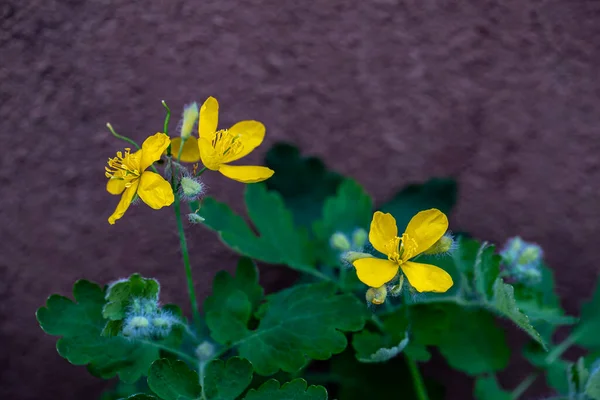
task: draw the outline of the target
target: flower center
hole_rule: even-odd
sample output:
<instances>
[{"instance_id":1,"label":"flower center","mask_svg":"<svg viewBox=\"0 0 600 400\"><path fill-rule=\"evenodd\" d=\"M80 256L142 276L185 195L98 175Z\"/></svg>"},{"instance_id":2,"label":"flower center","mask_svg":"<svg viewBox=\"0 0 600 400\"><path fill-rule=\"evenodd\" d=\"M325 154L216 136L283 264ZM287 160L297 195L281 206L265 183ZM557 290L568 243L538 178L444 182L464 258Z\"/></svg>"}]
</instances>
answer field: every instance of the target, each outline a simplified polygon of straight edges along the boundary
<instances>
[{"instance_id":1,"label":"flower center","mask_svg":"<svg viewBox=\"0 0 600 400\"><path fill-rule=\"evenodd\" d=\"M218 155L223 157L227 156L231 158L243 150L243 146L240 140L238 140L241 136L231 134L226 128L221 130L217 131L215 137L212 142L212 145Z\"/></svg>"},{"instance_id":2,"label":"flower center","mask_svg":"<svg viewBox=\"0 0 600 400\"><path fill-rule=\"evenodd\" d=\"M125 183L126 188L130 186L132 182L140 177L140 173L138 169L139 162L138 161L135 153L131 154L129 148L126 148L124 155L120 150L114 158L109 158L107 167L105 167L105 177L112 179L119 179L129 181Z\"/></svg>"},{"instance_id":3,"label":"flower center","mask_svg":"<svg viewBox=\"0 0 600 400\"><path fill-rule=\"evenodd\" d=\"M415 239L411 238L405 233L401 237L396 237L388 242L386 245L386 251L389 260L396 263L400 265L405 261L416 255L418 245Z\"/></svg>"}]
</instances>

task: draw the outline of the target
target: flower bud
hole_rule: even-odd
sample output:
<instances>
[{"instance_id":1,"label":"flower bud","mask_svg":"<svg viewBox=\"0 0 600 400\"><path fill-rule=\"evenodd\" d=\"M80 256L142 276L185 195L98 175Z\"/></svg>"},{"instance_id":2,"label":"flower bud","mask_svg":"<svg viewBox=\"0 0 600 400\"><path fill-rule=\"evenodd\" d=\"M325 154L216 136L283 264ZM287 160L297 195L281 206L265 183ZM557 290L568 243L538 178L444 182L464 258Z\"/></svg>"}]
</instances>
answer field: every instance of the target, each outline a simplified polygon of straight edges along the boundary
<instances>
[{"instance_id":1,"label":"flower bud","mask_svg":"<svg viewBox=\"0 0 600 400\"><path fill-rule=\"evenodd\" d=\"M354 230L352 237L352 247L355 249L362 249L366 243L368 236L367 232L363 229L362 228L358 228Z\"/></svg>"},{"instance_id":2,"label":"flower bud","mask_svg":"<svg viewBox=\"0 0 600 400\"><path fill-rule=\"evenodd\" d=\"M505 247L500 253L505 264L508 274L515 279L525 285L534 286L540 283L542 279L542 273L540 266L542 262L543 252L540 246L536 244L527 242L518 237L514 237L508 241Z\"/></svg>"},{"instance_id":3,"label":"flower bud","mask_svg":"<svg viewBox=\"0 0 600 400\"><path fill-rule=\"evenodd\" d=\"M201 196L204 191L204 185L199 179L191 177L185 176L180 179L180 194L183 199L189 201L197 200L196 199Z\"/></svg>"},{"instance_id":4,"label":"flower bud","mask_svg":"<svg viewBox=\"0 0 600 400\"><path fill-rule=\"evenodd\" d=\"M348 240L347 236L342 233L338 232L336 232L331 236L330 241L330 246L334 249L341 251L348 251L351 249L351 245L349 240Z\"/></svg>"},{"instance_id":5,"label":"flower bud","mask_svg":"<svg viewBox=\"0 0 600 400\"><path fill-rule=\"evenodd\" d=\"M366 258L373 258L373 255L367 253L352 251L346 251L348 252L344 252L341 256L341 259L346 262L350 263L350 264L359 259Z\"/></svg>"},{"instance_id":6,"label":"flower bud","mask_svg":"<svg viewBox=\"0 0 600 400\"><path fill-rule=\"evenodd\" d=\"M211 343L207 341L203 341L200 345L198 345L195 351L196 355L197 356L199 360L208 360L212 358L215 352L215 346Z\"/></svg>"},{"instance_id":7,"label":"flower bud","mask_svg":"<svg viewBox=\"0 0 600 400\"><path fill-rule=\"evenodd\" d=\"M385 286L381 286L383 287L375 288L369 288L366 293L366 298L367 302L377 305L383 304L385 302L387 295L387 290Z\"/></svg>"},{"instance_id":8,"label":"flower bud","mask_svg":"<svg viewBox=\"0 0 600 400\"><path fill-rule=\"evenodd\" d=\"M193 224L199 224L205 221L205 218L204 218L199 215L195 213L191 213L187 215L189 222Z\"/></svg>"},{"instance_id":9,"label":"flower bud","mask_svg":"<svg viewBox=\"0 0 600 400\"><path fill-rule=\"evenodd\" d=\"M445 254L450 252L454 249L455 245L455 241L451 234L448 233L443 236L435 243L428 249L423 254L432 255L436 255Z\"/></svg>"},{"instance_id":10,"label":"flower bud","mask_svg":"<svg viewBox=\"0 0 600 400\"><path fill-rule=\"evenodd\" d=\"M181 128L181 136L184 140L190 137L195 125L197 120L198 120L199 110L197 103L195 102L185 106L183 114L183 120Z\"/></svg>"}]
</instances>

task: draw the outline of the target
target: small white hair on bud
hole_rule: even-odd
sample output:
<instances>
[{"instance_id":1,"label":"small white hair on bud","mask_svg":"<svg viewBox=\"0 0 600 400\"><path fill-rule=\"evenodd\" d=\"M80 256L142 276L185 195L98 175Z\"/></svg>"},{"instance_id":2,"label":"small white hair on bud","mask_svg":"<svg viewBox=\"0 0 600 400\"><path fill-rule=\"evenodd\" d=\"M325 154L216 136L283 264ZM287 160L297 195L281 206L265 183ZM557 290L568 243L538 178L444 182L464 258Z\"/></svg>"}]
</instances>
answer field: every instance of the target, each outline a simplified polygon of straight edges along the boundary
<instances>
[{"instance_id":1,"label":"small white hair on bud","mask_svg":"<svg viewBox=\"0 0 600 400\"><path fill-rule=\"evenodd\" d=\"M199 112L198 103L194 102L184 107L183 115L180 130L180 134L183 139L186 139L190 137L191 133L194 129L198 120Z\"/></svg>"},{"instance_id":2,"label":"small white hair on bud","mask_svg":"<svg viewBox=\"0 0 600 400\"><path fill-rule=\"evenodd\" d=\"M186 175L181 178L179 188L179 194L183 201L192 201L196 200L204 194L205 190L205 186L203 182L198 178L194 177L190 175Z\"/></svg>"}]
</instances>

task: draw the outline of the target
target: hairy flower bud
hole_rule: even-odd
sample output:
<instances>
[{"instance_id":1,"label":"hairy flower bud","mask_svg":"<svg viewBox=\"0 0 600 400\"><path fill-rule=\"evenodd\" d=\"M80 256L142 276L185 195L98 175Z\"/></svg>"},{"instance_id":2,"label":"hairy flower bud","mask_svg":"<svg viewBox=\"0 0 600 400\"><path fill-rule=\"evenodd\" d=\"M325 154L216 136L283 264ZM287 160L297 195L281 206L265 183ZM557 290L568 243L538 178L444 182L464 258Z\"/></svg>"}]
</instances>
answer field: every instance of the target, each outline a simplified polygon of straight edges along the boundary
<instances>
[{"instance_id":1,"label":"hairy flower bud","mask_svg":"<svg viewBox=\"0 0 600 400\"><path fill-rule=\"evenodd\" d=\"M331 236L330 241L330 246L334 249L341 251L349 251L351 248L351 244L347 237L347 236L342 233L338 232L336 232Z\"/></svg>"},{"instance_id":2,"label":"hairy flower bud","mask_svg":"<svg viewBox=\"0 0 600 400\"><path fill-rule=\"evenodd\" d=\"M518 237L514 237L508 241L504 248L500 253L504 263L507 268L507 274L525 285L532 286L539 284L542 278L542 273L540 267L542 262L543 252L540 246L536 244L527 242Z\"/></svg>"},{"instance_id":3,"label":"hairy flower bud","mask_svg":"<svg viewBox=\"0 0 600 400\"><path fill-rule=\"evenodd\" d=\"M197 178L192 177L188 176L183 176L180 181L180 197L184 200L188 201L192 201L197 199L203 194L204 190L204 184Z\"/></svg>"},{"instance_id":4,"label":"hairy flower bud","mask_svg":"<svg viewBox=\"0 0 600 400\"><path fill-rule=\"evenodd\" d=\"M202 361L204 360L208 360L212 358L215 352L215 346L211 343L207 341L203 341L200 345L198 345L195 351L197 358Z\"/></svg>"},{"instance_id":5,"label":"hairy flower bud","mask_svg":"<svg viewBox=\"0 0 600 400\"><path fill-rule=\"evenodd\" d=\"M205 221L205 218L204 218L199 215L195 213L191 213L187 215L189 222L193 224L199 224Z\"/></svg>"},{"instance_id":6,"label":"hairy flower bud","mask_svg":"<svg viewBox=\"0 0 600 400\"><path fill-rule=\"evenodd\" d=\"M423 254L432 255L438 255L445 254L449 253L453 251L456 245L454 239L450 233L447 233L443 236L435 243L428 249Z\"/></svg>"},{"instance_id":7,"label":"hairy flower bud","mask_svg":"<svg viewBox=\"0 0 600 400\"><path fill-rule=\"evenodd\" d=\"M347 251L342 254L341 257L342 260L350 264L359 259L366 258L373 258L373 255L366 253L354 251Z\"/></svg>"},{"instance_id":8,"label":"hairy flower bud","mask_svg":"<svg viewBox=\"0 0 600 400\"><path fill-rule=\"evenodd\" d=\"M195 102L185 106L183 114L183 121L181 127L181 136L184 140L190 137L195 125L199 115L199 109L197 104Z\"/></svg>"},{"instance_id":9,"label":"hairy flower bud","mask_svg":"<svg viewBox=\"0 0 600 400\"><path fill-rule=\"evenodd\" d=\"M366 298L367 302L377 305L383 304L385 302L387 295L387 288L384 286L377 288L369 288L366 293Z\"/></svg>"},{"instance_id":10,"label":"hairy flower bud","mask_svg":"<svg viewBox=\"0 0 600 400\"><path fill-rule=\"evenodd\" d=\"M354 230L352 237L352 248L357 250L359 249L363 249L366 243L368 238L368 234L365 229L360 228L358 228Z\"/></svg>"}]
</instances>

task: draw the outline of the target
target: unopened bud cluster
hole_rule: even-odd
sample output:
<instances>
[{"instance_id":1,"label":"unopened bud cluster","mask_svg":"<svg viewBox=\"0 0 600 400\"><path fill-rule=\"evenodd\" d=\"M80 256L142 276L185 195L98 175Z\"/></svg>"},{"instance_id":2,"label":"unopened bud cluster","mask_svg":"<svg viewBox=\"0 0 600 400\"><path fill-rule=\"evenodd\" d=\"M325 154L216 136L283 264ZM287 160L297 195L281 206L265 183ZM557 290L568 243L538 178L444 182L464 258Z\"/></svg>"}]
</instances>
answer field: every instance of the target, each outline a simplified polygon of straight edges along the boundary
<instances>
[{"instance_id":1,"label":"unopened bud cluster","mask_svg":"<svg viewBox=\"0 0 600 400\"><path fill-rule=\"evenodd\" d=\"M534 286L540 283L542 278L541 267L543 252L540 246L536 244L527 242L518 237L515 237L509 240L500 254L507 269L506 273L519 282L529 286Z\"/></svg>"},{"instance_id":2,"label":"unopened bud cluster","mask_svg":"<svg viewBox=\"0 0 600 400\"><path fill-rule=\"evenodd\" d=\"M351 265L352 262L361 258L372 257L372 255L363 252L366 242L367 244L368 234L363 228L357 228L352 232L351 237L341 232L337 232L332 235L330 239L330 244L331 248L339 252L340 260L347 266Z\"/></svg>"},{"instance_id":3,"label":"unopened bud cluster","mask_svg":"<svg viewBox=\"0 0 600 400\"><path fill-rule=\"evenodd\" d=\"M153 338L163 338L167 336L175 325L180 324L180 320L169 312L159 308L157 300L153 300L141 298L134 298L131 305L127 311L123 323L122 333L124 337Z\"/></svg>"}]
</instances>

